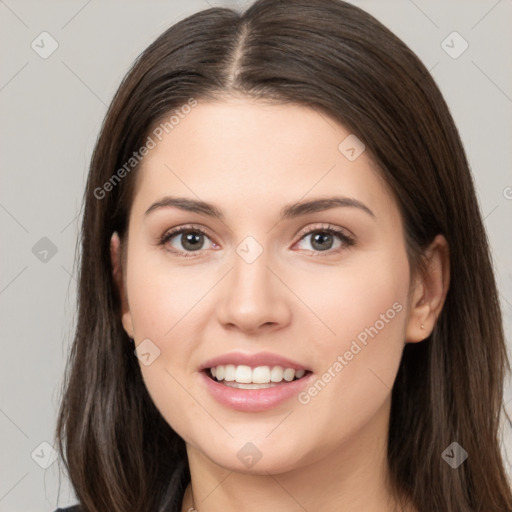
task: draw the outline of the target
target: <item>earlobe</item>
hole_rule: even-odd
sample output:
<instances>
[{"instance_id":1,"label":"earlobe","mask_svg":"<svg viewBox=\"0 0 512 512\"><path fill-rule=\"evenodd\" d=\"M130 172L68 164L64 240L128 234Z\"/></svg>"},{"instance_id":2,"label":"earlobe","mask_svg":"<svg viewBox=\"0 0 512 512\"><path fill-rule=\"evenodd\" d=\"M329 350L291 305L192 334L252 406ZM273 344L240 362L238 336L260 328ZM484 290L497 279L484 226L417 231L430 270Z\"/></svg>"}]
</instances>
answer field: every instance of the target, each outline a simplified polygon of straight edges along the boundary
<instances>
[{"instance_id":1,"label":"earlobe","mask_svg":"<svg viewBox=\"0 0 512 512\"><path fill-rule=\"evenodd\" d=\"M121 302L121 312L122 318L121 318L124 329L130 338L133 338L133 326L125 289L123 271L122 254L121 241L117 232L113 232L110 243L110 254L112 266L113 277L118 290Z\"/></svg>"},{"instance_id":2,"label":"earlobe","mask_svg":"<svg viewBox=\"0 0 512 512\"><path fill-rule=\"evenodd\" d=\"M437 235L425 253L426 263L425 272L417 276L415 280L411 285L411 298L409 310L409 316L406 331L406 342L412 343L422 341L430 335L442 310L449 287L450 277L450 269L449 246L443 235Z\"/></svg>"}]
</instances>

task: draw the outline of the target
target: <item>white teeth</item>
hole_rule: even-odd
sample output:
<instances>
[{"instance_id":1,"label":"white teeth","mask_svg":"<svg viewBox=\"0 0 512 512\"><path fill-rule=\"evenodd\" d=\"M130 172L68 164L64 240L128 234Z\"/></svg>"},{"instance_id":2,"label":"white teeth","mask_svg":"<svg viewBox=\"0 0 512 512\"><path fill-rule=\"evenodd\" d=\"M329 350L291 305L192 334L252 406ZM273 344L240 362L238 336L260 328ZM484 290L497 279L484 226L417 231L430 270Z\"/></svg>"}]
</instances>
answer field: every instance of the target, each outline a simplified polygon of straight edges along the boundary
<instances>
[{"instance_id":1,"label":"white teeth","mask_svg":"<svg viewBox=\"0 0 512 512\"><path fill-rule=\"evenodd\" d=\"M239 383L251 383L252 381L252 369L248 366L240 365L236 367L235 375L235 379L234 380Z\"/></svg>"},{"instance_id":2,"label":"white teeth","mask_svg":"<svg viewBox=\"0 0 512 512\"><path fill-rule=\"evenodd\" d=\"M254 384L261 384L278 383L284 380L291 383L295 378L299 379L305 375L305 370L296 370L292 368L284 368L280 366L261 366L253 368L246 365L236 365L228 364L210 368L211 374L219 381L231 382L249 385L241 387L244 389L255 389L247 386ZM231 387L240 387L234 385Z\"/></svg>"},{"instance_id":3,"label":"white teeth","mask_svg":"<svg viewBox=\"0 0 512 512\"><path fill-rule=\"evenodd\" d=\"M271 375L270 368L267 366L263 366L261 367L257 367L252 370L252 382L261 384L265 383L269 383L271 379Z\"/></svg>"},{"instance_id":4,"label":"white teeth","mask_svg":"<svg viewBox=\"0 0 512 512\"><path fill-rule=\"evenodd\" d=\"M225 365L224 370L224 380L227 381L234 381L235 379L236 367L233 365Z\"/></svg>"}]
</instances>

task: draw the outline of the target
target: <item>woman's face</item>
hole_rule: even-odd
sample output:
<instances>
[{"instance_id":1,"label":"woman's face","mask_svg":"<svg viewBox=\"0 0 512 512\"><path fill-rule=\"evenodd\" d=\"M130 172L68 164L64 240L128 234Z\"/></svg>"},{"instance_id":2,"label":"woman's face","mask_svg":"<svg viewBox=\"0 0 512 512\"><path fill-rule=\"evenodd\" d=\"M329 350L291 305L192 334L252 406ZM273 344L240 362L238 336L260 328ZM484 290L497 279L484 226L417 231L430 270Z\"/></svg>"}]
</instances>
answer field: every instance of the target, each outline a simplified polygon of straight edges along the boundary
<instances>
[{"instance_id":1,"label":"woman's face","mask_svg":"<svg viewBox=\"0 0 512 512\"><path fill-rule=\"evenodd\" d=\"M155 138L156 146L147 153L139 172L129 223L124 286L126 297L122 323L138 347L139 365L152 400L168 423L189 445L220 466L237 471L278 473L304 466L350 446L364 432L385 432L392 388L407 335L410 284L402 221L395 201L374 169L365 148L342 125L310 108L294 105L269 105L243 98L215 103L200 103L171 130ZM210 360L225 356L227 378L268 381L269 374L276 380L296 375L290 370L280 373L274 366L307 371L301 379L289 383L285 380L264 390L242 389L213 381L204 369L218 364ZM320 205L314 201L342 197L338 203ZM166 236L175 228L186 228L188 232ZM181 207L169 199L183 198ZM312 207L298 205L313 202Z\"/></svg>"}]
</instances>

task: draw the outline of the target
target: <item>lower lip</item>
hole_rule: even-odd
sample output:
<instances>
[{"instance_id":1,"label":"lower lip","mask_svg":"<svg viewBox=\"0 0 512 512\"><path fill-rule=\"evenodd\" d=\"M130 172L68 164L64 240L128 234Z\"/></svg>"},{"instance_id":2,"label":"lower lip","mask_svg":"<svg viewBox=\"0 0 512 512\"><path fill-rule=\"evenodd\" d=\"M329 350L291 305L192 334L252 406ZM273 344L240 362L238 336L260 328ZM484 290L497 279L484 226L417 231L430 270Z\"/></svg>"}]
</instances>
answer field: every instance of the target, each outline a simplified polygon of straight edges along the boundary
<instances>
[{"instance_id":1,"label":"lower lip","mask_svg":"<svg viewBox=\"0 0 512 512\"><path fill-rule=\"evenodd\" d=\"M309 373L300 379L285 383L269 388L248 390L229 387L214 380L209 377L206 371L200 371L201 375L209 391L216 400L223 405L239 411L250 412L260 412L268 410L284 402L294 396L297 396L303 388L307 386L313 374Z\"/></svg>"}]
</instances>

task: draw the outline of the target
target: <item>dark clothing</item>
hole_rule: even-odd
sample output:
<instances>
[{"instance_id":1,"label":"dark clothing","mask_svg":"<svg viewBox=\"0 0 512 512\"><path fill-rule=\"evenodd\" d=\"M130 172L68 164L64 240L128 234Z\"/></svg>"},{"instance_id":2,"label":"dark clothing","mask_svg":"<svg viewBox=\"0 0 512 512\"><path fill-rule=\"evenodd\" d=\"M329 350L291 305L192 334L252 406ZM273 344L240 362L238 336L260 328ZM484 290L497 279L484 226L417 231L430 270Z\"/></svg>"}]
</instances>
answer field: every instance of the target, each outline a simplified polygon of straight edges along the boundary
<instances>
[{"instance_id":1,"label":"dark clothing","mask_svg":"<svg viewBox=\"0 0 512 512\"><path fill-rule=\"evenodd\" d=\"M79 505L74 505L76 506L73 506L65 508L60 508L55 511L56 512L80 512L80 508Z\"/></svg>"}]
</instances>

